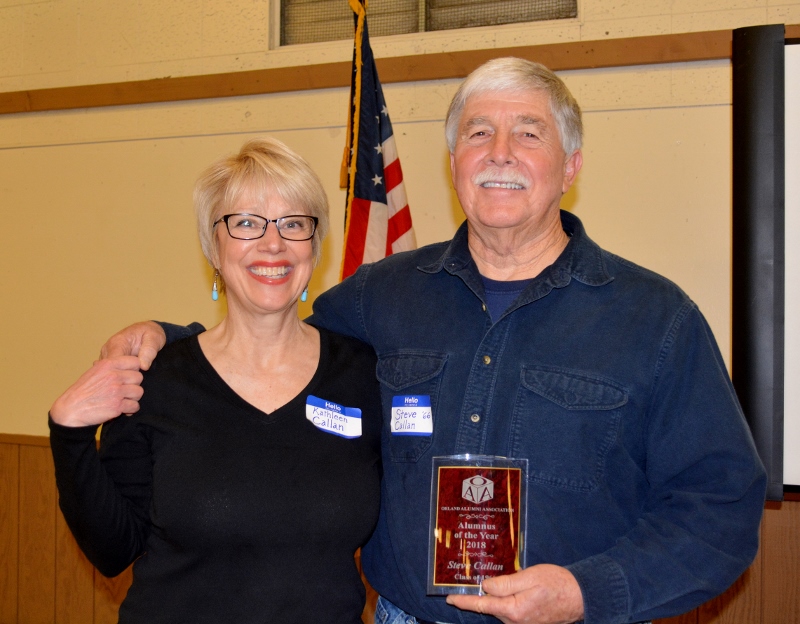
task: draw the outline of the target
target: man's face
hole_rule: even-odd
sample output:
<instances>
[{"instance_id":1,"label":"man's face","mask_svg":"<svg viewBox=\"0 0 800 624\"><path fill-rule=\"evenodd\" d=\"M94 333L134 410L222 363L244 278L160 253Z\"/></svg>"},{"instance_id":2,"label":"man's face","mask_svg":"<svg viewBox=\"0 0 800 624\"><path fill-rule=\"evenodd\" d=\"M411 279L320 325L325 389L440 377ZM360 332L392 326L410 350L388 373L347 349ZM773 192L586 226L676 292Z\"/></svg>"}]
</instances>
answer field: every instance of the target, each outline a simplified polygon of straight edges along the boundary
<instances>
[{"instance_id":1,"label":"man's face","mask_svg":"<svg viewBox=\"0 0 800 624\"><path fill-rule=\"evenodd\" d=\"M583 162L579 151L566 158L546 92L532 90L523 92L495 92L472 96L467 101L461 117L455 149L451 156L451 171L455 189L471 227L484 231L494 228L511 228L529 230L534 235L557 216L561 197L570 187Z\"/></svg>"}]
</instances>

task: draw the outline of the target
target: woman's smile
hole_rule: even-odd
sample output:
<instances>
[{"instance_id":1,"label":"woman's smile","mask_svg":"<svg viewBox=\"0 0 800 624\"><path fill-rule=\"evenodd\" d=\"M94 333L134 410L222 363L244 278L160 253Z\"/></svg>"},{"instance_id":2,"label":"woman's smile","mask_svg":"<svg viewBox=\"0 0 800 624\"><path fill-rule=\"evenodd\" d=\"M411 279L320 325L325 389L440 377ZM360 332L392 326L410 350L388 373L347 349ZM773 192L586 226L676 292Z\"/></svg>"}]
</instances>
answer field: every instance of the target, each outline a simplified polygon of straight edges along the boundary
<instances>
[{"instance_id":1,"label":"woman's smile","mask_svg":"<svg viewBox=\"0 0 800 624\"><path fill-rule=\"evenodd\" d=\"M278 279L285 277L293 269L287 264L275 265L256 263L254 263L247 268L254 276L263 278Z\"/></svg>"}]
</instances>

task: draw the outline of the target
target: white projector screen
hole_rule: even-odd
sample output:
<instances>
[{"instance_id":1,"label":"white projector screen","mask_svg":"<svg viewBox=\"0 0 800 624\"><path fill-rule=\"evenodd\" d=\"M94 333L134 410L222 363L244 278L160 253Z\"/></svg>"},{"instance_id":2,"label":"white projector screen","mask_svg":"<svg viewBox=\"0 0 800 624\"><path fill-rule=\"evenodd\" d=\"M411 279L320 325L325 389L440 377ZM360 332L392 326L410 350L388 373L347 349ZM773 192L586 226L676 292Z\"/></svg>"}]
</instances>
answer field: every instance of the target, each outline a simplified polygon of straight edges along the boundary
<instances>
[{"instance_id":1,"label":"white projector screen","mask_svg":"<svg viewBox=\"0 0 800 624\"><path fill-rule=\"evenodd\" d=\"M785 293L784 444L784 485L800 485L800 45L785 45Z\"/></svg>"}]
</instances>

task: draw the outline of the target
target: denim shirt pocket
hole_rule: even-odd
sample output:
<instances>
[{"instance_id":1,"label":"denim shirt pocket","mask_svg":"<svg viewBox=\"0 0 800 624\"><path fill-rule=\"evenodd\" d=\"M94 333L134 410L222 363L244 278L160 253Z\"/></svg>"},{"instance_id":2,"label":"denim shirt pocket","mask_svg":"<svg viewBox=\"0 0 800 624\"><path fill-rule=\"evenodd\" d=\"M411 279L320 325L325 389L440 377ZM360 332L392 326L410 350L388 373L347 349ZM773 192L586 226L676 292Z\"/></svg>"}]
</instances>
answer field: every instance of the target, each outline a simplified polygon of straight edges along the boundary
<instances>
[{"instance_id":1,"label":"denim shirt pocket","mask_svg":"<svg viewBox=\"0 0 800 624\"><path fill-rule=\"evenodd\" d=\"M529 458L529 481L561 489L583 492L594 490L603 478L606 455L616 439L623 408L628 401L628 393L620 384L589 372L551 367L523 365L512 420L512 456Z\"/></svg>"},{"instance_id":2,"label":"denim shirt pocket","mask_svg":"<svg viewBox=\"0 0 800 624\"><path fill-rule=\"evenodd\" d=\"M384 421L383 433L384 449L388 448L391 460L395 462L416 462L429 447L436 432L439 393L444 366L448 355L437 352L414 350L401 350L378 356L377 377L380 383ZM433 435L423 436L393 435L390 430L392 400L395 395L430 395L433 426Z\"/></svg>"}]
</instances>

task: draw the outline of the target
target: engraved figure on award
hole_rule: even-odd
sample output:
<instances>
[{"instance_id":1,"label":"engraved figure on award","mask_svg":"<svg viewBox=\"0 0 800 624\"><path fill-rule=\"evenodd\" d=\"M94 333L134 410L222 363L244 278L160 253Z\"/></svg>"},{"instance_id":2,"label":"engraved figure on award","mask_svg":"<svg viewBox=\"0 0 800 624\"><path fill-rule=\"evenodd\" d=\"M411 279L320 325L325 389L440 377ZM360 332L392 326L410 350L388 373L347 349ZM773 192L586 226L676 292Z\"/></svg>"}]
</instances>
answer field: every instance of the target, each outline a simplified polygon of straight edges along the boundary
<instances>
[{"instance_id":1,"label":"engraved figure on award","mask_svg":"<svg viewBox=\"0 0 800 624\"><path fill-rule=\"evenodd\" d=\"M428 578L428 595L457 594L481 594L481 580L485 578L515 573L525 567L524 541L526 514L527 459L517 459L477 455L433 457Z\"/></svg>"}]
</instances>

